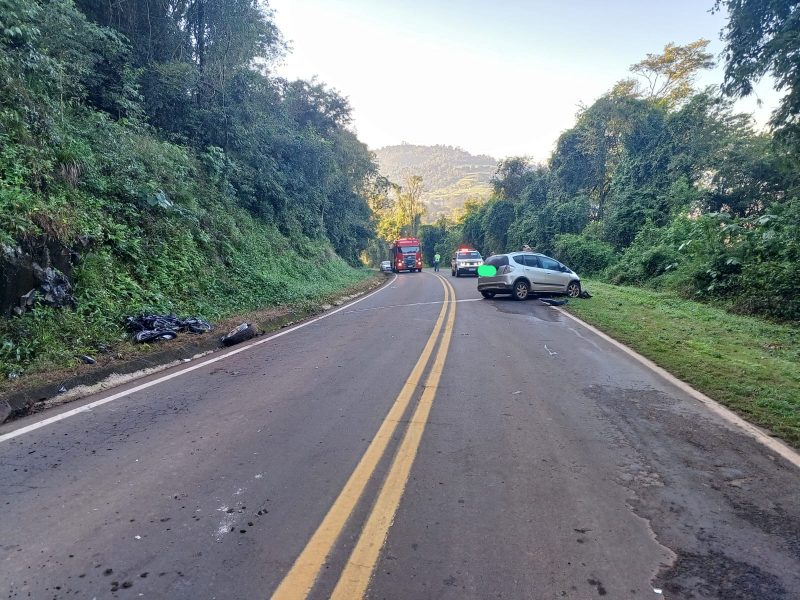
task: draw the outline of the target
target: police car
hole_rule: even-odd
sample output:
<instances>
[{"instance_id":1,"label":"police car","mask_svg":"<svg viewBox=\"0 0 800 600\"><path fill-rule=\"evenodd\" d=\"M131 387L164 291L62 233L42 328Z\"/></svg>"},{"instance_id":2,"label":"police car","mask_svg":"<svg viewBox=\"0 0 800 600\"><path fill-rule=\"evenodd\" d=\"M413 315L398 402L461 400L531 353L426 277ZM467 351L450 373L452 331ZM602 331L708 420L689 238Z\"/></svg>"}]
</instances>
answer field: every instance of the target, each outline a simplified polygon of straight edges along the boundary
<instances>
[{"instance_id":1,"label":"police car","mask_svg":"<svg viewBox=\"0 0 800 600\"><path fill-rule=\"evenodd\" d=\"M459 248L453 255L451 259L451 276L459 277L463 274L477 274L478 267L482 265L483 261L482 257L478 251L470 248Z\"/></svg>"}]
</instances>

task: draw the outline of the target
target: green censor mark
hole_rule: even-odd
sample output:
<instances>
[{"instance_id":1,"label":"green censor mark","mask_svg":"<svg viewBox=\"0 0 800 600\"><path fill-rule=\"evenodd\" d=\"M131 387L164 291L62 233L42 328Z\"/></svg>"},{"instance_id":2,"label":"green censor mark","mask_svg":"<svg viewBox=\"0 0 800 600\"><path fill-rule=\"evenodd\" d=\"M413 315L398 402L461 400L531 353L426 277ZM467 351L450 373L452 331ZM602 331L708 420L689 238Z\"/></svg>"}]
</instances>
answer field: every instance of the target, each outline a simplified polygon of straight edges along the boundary
<instances>
[{"instance_id":1,"label":"green censor mark","mask_svg":"<svg viewBox=\"0 0 800 600\"><path fill-rule=\"evenodd\" d=\"M477 272L478 276L485 277L491 277L496 275L497 270L495 266L486 264L482 264L484 265L479 266Z\"/></svg>"}]
</instances>

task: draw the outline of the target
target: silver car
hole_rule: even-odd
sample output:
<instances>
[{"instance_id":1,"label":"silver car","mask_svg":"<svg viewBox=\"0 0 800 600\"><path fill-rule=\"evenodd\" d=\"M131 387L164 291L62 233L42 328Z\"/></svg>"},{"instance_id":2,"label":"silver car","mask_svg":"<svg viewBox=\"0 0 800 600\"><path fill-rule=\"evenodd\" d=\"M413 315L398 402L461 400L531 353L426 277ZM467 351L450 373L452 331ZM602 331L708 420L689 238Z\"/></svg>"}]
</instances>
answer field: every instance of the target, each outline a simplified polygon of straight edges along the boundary
<instances>
[{"instance_id":1,"label":"silver car","mask_svg":"<svg viewBox=\"0 0 800 600\"><path fill-rule=\"evenodd\" d=\"M387 260L388 261L382 261L380 264L380 270L383 272L390 272L392 271L392 267L391 262Z\"/></svg>"},{"instance_id":2,"label":"silver car","mask_svg":"<svg viewBox=\"0 0 800 600\"><path fill-rule=\"evenodd\" d=\"M571 270L557 260L538 253L526 252L516 252L512 253L495 255L486 259L485 264L496 267L496 274L490 277L478 276L478 291L486 298L491 298L497 294L510 294L515 300L525 300L531 293L562 294L574 298L580 296L581 292L580 278Z\"/></svg>"}]
</instances>

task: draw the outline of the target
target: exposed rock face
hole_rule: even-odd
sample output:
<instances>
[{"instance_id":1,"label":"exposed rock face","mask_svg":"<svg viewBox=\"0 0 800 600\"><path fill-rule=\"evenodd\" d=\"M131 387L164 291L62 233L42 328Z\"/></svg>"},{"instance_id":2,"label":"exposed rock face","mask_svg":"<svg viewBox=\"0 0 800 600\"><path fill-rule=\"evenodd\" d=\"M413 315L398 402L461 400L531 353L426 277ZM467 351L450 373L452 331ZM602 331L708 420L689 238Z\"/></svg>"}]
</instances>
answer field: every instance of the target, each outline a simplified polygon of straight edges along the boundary
<instances>
[{"instance_id":1,"label":"exposed rock face","mask_svg":"<svg viewBox=\"0 0 800 600\"><path fill-rule=\"evenodd\" d=\"M0 245L0 315L21 314L37 302L56 307L74 306L71 283L69 277L72 271L72 264L73 253L67 248L55 242L40 240L27 241L17 246Z\"/></svg>"}]
</instances>

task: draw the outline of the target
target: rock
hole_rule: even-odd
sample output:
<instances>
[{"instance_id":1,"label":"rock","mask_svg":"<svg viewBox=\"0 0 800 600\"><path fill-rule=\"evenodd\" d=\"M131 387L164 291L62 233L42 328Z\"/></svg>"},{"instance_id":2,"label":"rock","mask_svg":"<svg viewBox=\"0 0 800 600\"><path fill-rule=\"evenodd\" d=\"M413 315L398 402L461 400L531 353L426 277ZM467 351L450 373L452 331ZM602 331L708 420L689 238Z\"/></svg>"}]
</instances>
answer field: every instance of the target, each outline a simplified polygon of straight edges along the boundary
<instances>
[{"instance_id":1,"label":"rock","mask_svg":"<svg viewBox=\"0 0 800 600\"><path fill-rule=\"evenodd\" d=\"M0 244L0 315L22 314L36 302L44 302L53 306L74 306L71 284L69 278L75 258L75 253L55 240L43 237L26 239L15 246Z\"/></svg>"},{"instance_id":2,"label":"rock","mask_svg":"<svg viewBox=\"0 0 800 600\"><path fill-rule=\"evenodd\" d=\"M12 414L13 410L8 401L0 401L0 425Z\"/></svg>"},{"instance_id":3,"label":"rock","mask_svg":"<svg viewBox=\"0 0 800 600\"><path fill-rule=\"evenodd\" d=\"M19 308L24 312L26 309L32 307L36 299L37 290L32 288L29 292L21 296L19 300Z\"/></svg>"}]
</instances>

